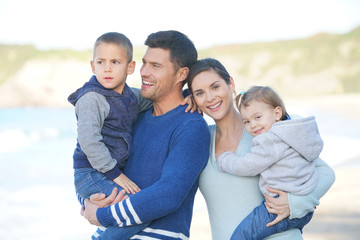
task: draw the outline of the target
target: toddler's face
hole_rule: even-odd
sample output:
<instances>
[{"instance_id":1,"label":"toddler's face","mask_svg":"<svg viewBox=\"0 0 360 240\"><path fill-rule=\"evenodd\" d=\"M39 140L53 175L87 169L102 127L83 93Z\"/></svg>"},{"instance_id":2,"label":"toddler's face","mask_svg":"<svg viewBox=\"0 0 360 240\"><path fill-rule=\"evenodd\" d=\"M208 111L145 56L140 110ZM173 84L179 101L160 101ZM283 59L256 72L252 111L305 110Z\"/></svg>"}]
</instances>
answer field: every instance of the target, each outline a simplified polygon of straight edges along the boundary
<instances>
[{"instance_id":1,"label":"toddler's face","mask_svg":"<svg viewBox=\"0 0 360 240\"><path fill-rule=\"evenodd\" d=\"M274 108L270 105L266 103L254 100L249 102L248 106L240 106L240 113L242 117L243 122L247 130L251 135L255 136L259 135L268 131L274 123L280 120L282 111L281 107Z\"/></svg>"},{"instance_id":2,"label":"toddler's face","mask_svg":"<svg viewBox=\"0 0 360 240\"><path fill-rule=\"evenodd\" d=\"M93 61L91 61L92 72L96 75L97 79L102 86L108 89L111 89L120 93L122 93L126 80L128 74L132 74L134 70L135 66L135 61L128 63L127 52L123 47L113 43L100 43L96 48L94 52L94 56Z\"/></svg>"}]
</instances>

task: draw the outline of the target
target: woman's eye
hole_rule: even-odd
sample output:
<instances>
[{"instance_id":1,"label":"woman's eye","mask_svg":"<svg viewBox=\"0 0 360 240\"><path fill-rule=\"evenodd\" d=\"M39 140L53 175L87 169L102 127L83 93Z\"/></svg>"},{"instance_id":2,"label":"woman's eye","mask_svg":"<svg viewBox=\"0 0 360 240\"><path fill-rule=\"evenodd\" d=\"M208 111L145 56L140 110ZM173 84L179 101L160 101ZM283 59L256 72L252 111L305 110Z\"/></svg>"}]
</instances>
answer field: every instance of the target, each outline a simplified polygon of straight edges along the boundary
<instances>
[{"instance_id":1,"label":"woman's eye","mask_svg":"<svg viewBox=\"0 0 360 240\"><path fill-rule=\"evenodd\" d=\"M243 123L245 126L249 124L249 121L243 121Z\"/></svg>"},{"instance_id":2,"label":"woman's eye","mask_svg":"<svg viewBox=\"0 0 360 240\"><path fill-rule=\"evenodd\" d=\"M200 96L204 93L200 92L197 92L196 91L195 96Z\"/></svg>"}]
</instances>

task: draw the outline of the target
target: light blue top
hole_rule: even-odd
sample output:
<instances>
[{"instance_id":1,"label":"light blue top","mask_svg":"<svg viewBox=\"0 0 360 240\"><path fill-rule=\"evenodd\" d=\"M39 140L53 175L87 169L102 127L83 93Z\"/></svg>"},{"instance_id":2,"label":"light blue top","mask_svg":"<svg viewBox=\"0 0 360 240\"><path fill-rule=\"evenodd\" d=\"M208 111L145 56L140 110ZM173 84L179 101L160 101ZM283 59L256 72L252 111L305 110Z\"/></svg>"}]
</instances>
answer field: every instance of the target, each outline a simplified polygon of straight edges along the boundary
<instances>
[{"instance_id":1,"label":"light blue top","mask_svg":"<svg viewBox=\"0 0 360 240\"><path fill-rule=\"evenodd\" d=\"M200 177L199 187L206 201L208 210L213 240L220 240L229 239L237 225L257 206L264 200L263 196L259 189L259 177L240 177L225 173L220 171L215 160L215 146L216 124L210 127L211 136L210 153L207 165ZM315 163L319 178L318 184L315 189L311 194L304 196L297 196L289 194L289 201L291 213L290 217L303 217L308 211L313 211L314 207L319 204L320 197L324 195L333 183L335 178L333 170L324 162L318 158ZM252 136L244 129L243 135L235 154L242 156L250 151L252 144ZM265 239L280 240L289 240L287 239L297 240L302 239L302 235L298 229L293 229L274 235Z\"/></svg>"}]
</instances>

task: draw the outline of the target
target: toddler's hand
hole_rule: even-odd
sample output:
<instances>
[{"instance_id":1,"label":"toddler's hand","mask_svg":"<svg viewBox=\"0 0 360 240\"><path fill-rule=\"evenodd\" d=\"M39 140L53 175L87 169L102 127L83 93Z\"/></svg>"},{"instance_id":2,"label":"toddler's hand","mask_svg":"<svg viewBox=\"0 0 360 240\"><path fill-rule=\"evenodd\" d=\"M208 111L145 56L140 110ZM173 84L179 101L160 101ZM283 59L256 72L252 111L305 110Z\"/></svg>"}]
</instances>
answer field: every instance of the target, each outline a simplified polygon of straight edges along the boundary
<instances>
[{"instance_id":1,"label":"toddler's hand","mask_svg":"<svg viewBox=\"0 0 360 240\"><path fill-rule=\"evenodd\" d=\"M130 193L135 194L135 193L140 191L140 188L125 175L122 172L121 175L114 179L113 181L124 189L128 194Z\"/></svg>"}]
</instances>

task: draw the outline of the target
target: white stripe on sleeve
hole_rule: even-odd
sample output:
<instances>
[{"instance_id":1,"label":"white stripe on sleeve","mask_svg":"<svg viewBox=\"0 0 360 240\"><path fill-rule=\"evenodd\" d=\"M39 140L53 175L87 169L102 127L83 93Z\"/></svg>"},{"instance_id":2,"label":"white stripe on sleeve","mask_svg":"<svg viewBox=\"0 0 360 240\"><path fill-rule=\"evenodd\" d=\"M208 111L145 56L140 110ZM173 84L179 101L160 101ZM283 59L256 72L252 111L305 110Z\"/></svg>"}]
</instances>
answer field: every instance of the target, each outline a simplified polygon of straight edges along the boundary
<instances>
[{"instance_id":1,"label":"white stripe on sleeve","mask_svg":"<svg viewBox=\"0 0 360 240\"><path fill-rule=\"evenodd\" d=\"M128 205L129 210L132 215L134 219L137 224L141 224L143 223L138 216L133 207L131 203L130 198L127 198L126 201L127 207Z\"/></svg>"},{"instance_id":2,"label":"white stripe on sleeve","mask_svg":"<svg viewBox=\"0 0 360 240\"><path fill-rule=\"evenodd\" d=\"M129 218L128 215L127 215L123 205L124 202L121 203L123 204L119 204L120 210L121 213L123 217L126 221L126 226L131 226L131 223Z\"/></svg>"},{"instance_id":3,"label":"white stripe on sleeve","mask_svg":"<svg viewBox=\"0 0 360 240\"><path fill-rule=\"evenodd\" d=\"M117 224L121 227L123 226L123 223L121 222L119 217L117 213L116 212L116 211L115 205L111 205L111 207L110 207L113 218L116 220ZM117 204L122 206L122 205L121 203Z\"/></svg>"}]
</instances>

